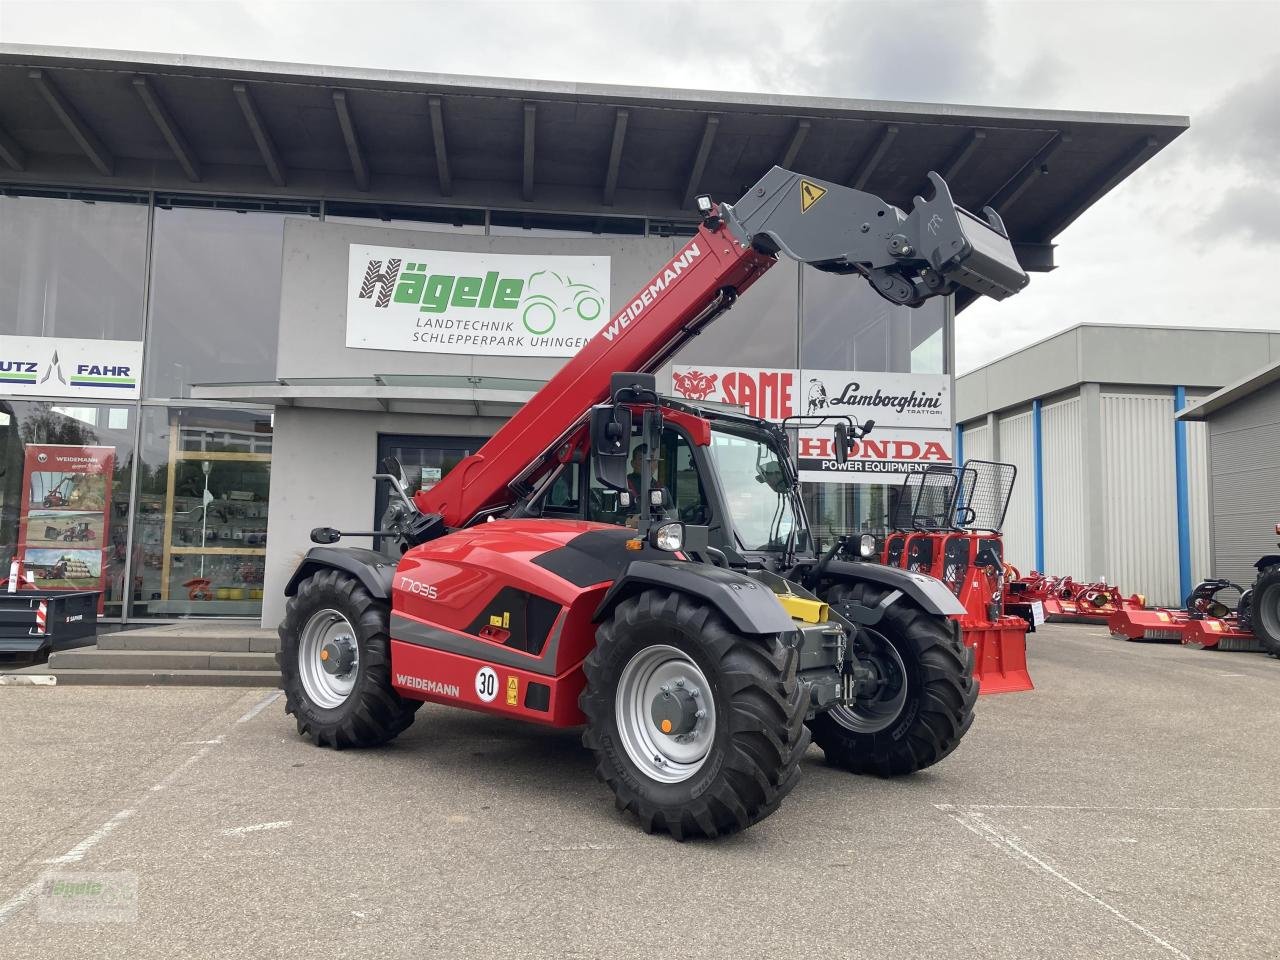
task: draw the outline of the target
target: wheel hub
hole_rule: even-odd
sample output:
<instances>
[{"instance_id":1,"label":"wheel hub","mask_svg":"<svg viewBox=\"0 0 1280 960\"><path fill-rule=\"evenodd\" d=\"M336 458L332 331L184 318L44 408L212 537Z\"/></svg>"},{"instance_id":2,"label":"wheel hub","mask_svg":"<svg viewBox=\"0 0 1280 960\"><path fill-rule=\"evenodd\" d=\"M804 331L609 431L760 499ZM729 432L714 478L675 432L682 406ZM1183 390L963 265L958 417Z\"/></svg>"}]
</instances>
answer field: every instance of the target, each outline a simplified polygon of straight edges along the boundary
<instances>
[{"instance_id":1,"label":"wheel hub","mask_svg":"<svg viewBox=\"0 0 1280 960\"><path fill-rule=\"evenodd\" d=\"M884 637L868 629L867 633L872 641L869 648L858 656L858 662L854 669L854 681L851 685L854 696L852 700L831 709L831 717L847 729L863 734L875 733L888 728L896 721L906 704L908 692L908 682L904 663L896 648Z\"/></svg>"},{"instance_id":2,"label":"wheel hub","mask_svg":"<svg viewBox=\"0 0 1280 960\"><path fill-rule=\"evenodd\" d=\"M619 738L630 760L643 775L657 782L678 783L690 779L706 762L716 737L716 712L712 686L695 661L683 650L664 644L654 644L638 651L622 670L615 693L615 716Z\"/></svg>"},{"instance_id":3,"label":"wheel hub","mask_svg":"<svg viewBox=\"0 0 1280 960\"><path fill-rule=\"evenodd\" d=\"M326 608L315 612L303 626L299 639L296 664L305 695L318 707L324 709L336 709L342 706L351 694L358 678L360 655L354 628L345 615L336 609Z\"/></svg>"},{"instance_id":4,"label":"wheel hub","mask_svg":"<svg viewBox=\"0 0 1280 960\"><path fill-rule=\"evenodd\" d=\"M664 685L661 693L652 700L651 707L651 714L654 724L660 732L668 736L676 737L692 733L700 716L705 716L705 712L700 713L700 691L686 686L684 678L679 678L675 687Z\"/></svg>"},{"instance_id":5,"label":"wheel hub","mask_svg":"<svg viewBox=\"0 0 1280 960\"><path fill-rule=\"evenodd\" d=\"M332 639L321 648L319 655L323 669L328 673L335 676L342 676L348 674L354 665L356 652L353 637L343 635Z\"/></svg>"}]
</instances>

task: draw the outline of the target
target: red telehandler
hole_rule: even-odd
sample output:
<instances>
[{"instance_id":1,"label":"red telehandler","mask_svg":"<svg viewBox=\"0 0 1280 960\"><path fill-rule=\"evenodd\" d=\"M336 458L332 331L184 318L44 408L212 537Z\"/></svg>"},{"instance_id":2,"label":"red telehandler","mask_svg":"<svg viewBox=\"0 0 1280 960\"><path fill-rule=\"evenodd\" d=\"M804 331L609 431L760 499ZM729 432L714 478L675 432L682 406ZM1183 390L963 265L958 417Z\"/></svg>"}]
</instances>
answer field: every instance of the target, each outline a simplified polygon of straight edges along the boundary
<instances>
[{"instance_id":1,"label":"red telehandler","mask_svg":"<svg viewBox=\"0 0 1280 960\"><path fill-rule=\"evenodd\" d=\"M585 725L584 743L595 755L597 774L646 829L683 837L721 835L746 828L774 811L799 778L799 762L812 736L831 762L857 773L908 774L947 757L971 725L977 686L958 623L965 610L947 587L932 577L864 561L876 551L871 536L839 538L820 553L811 539L784 425L658 396L654 372L749 288L782 255L833 273L861 274L885 299L911 307L962 287L1001 300L1027 284L1000 218L989 207L980 218L956 206L943 179L931 172L932 198L916 197L910 214L869 194L774 167L734 206L697 198L702 221L695 236L491 439L430 489L408 496L398 463L385 460L377 477L391 485L394 504L380 531L345 534L326 526L312 531L313 547L289 581L280 656L287 706L301 734L318 744L338 748L383 744L407 728L423 700L563 727ZM343 535L396 537L403 552L398 561L369 549L329 547ZM827 415L834 428L837 460L872 425Z\"/></svg>"}]
</instances>

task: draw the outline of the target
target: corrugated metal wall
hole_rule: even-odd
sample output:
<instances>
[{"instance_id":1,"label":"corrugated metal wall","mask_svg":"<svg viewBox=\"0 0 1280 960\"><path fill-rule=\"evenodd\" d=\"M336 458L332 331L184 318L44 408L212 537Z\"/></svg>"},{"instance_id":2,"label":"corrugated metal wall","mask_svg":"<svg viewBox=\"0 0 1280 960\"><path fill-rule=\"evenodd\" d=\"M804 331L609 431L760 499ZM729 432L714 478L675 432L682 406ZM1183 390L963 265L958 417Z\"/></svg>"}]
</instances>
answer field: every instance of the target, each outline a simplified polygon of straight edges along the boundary
<instances>
[{"instance_id":1,"label":"corrugated metal wall","mask_svg":"<svg viewBox=\"0 0 1280 960\"><path fill-rule=\"evenodd\" d=\"M1044 528L1044 553L1046 570L1088 580L1096 579L1102 572L1089 569L1082 452L1081 403L1078 397L1042 406L1042 437ZM1030 484L1033 480L1029 472L1024 478L1020 471L1019 481Z\"/></svg>"},{"instance_id":2,"label":"corrugated metal wall","mask_svg":"<svg viewBox=\"0 0 1280 960\"><path fill-rule=\"evenodd\" d=\"M1271 385L1212 416L1209 425L1209 462L1212 473L1213 499L1211 506L1213 517L1213 574L1247 586L1257 574L1252 565L1262 555L1280 552L1276 546L1275 523L1280 522L1280 428L1280 387Z\"/></svg>"},{"instance_id":3,"label":"corrugated metal wall","mask_svg":"<svg viewBox=\"0 0 1280 960\"><path fill-rule=\"evenodd\" d=\"M1034 468L1031 412L1003 417L999 423L999 439L1000 461L1014 463L1019 472L1004 525L1005 558L1024 573L1035 567L1034 482Z\"/></svg>"},{"instance_id":4,"label":"corrugated metal wall","mask_svg":"<svg viewBox=\"0 0 1280 960\"><path fill-rule=\"evenodd\" d=\"M1104 502L1101 506L1107 528L1106 569L1098 572L1127 592L1140 592L1157 604L1180 605L1173 416L1173 396L1113 393L1104 391L1101 397Z\"/></svg>"},{"instance_id":5,"label":"corrugated metal wall","mask_svg":"<svg viewBox=\"0 0 1280 960\"><path fill-rule=\"evenodd\" d=\"M963 442L963 455L965 459L992 459L991 431L987 423L977 426L970 426L962 430Z\"/></svg>"},{"instance_id":6,"label":"corrugated metal wall","mask_svg":"<svg viewBox=\"0 0 1280 960\"><path fill-rule=\"evenodd\" d=\"M1204 422L1186 422L1188 482L1191 548L1191 579L1193 583L1212 576L1212 553L1210 545L1209 524L1208 467L1207 428Z\"/></svg>"}]
</instances>

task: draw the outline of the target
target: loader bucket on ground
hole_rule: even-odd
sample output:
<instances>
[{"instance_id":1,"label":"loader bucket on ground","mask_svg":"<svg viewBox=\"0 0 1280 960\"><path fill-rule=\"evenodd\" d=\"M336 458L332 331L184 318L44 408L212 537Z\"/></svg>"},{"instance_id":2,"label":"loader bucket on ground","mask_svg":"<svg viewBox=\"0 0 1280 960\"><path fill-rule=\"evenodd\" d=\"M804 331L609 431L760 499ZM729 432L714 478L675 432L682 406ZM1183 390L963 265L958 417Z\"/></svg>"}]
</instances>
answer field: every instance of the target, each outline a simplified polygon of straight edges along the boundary
<instances>
[{"instance_id":1,"label":"loader bucket on ground","mask_svg":"<svg viewBox=\"0 0 1280 960\"><path fill-rule=\"evenodd\" d=\"M964 641L975 650L974 676L980 681L980 695L1028 691L1035 689L1026 666L1026 623L1019 618L1003 617L995 625L965 628Z\"/></svg>"}]
</instances>

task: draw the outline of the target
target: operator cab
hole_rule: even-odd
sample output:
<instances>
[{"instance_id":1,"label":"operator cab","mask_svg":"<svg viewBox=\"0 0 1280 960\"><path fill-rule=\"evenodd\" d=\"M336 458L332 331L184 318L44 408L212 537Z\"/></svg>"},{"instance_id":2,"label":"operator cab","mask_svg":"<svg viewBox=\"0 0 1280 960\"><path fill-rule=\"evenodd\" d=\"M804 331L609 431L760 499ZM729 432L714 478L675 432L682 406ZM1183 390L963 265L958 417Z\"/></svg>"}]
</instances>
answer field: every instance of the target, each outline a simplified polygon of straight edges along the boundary
<instances>
[{"instance_id":1,"label":"operator cab","mask_svg":"<svg viewBox=\"0 0 1280 960\"><path fill-rule=\"evenodd\" d=\"M732 566L790 567L799 559L813 559L814 549L782 427L726 411L663 400L657 406L663 421L652 456L638 407L633 408L625 439L618 438L618 445L627 451L625 481L616 485L601 475L596 458L584 444L549 473L513 515L585 520L637 528L642 525L644 486L649 496L650 525L678 521L689 527L706 528L709 545L724 555ZM641 483L646 465L650 471L648 485Z\"/></svg>"}]
</instances>

